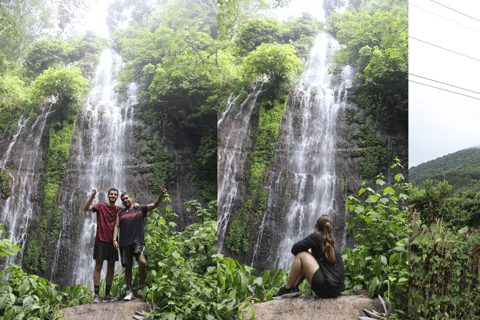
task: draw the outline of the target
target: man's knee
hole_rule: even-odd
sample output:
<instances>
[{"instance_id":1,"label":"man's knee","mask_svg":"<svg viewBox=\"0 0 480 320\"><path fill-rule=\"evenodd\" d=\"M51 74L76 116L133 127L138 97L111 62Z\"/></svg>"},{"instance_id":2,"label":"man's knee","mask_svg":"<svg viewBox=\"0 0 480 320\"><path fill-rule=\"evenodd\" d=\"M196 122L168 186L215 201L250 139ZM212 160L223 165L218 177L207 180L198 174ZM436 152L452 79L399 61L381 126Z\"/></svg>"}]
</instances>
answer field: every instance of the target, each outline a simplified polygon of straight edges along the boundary
<instances>
[{"instance_id":1,"label":"man's knee","mask_svg":"<svg viewBox=\"0 0 480 320\"><path fill-rule=\"evenodd\" d=\"M97 270L101 270L103 266L103 261L105 260L101 259L96 259L95 265L95 269Z\"/></svg>"},{"instance_id":2,"label":"man's knee","mask_svg":"<svg viewBox=\"0 0 480 320\"><path fill-rule=\"evenodd\" d=\"M131 275L132 273L132 265L126 265L125 267L124 265L125 273Z\"/></svg>"},{"instance_id":3,"label":"man's knee","mask_svg":"<svg viewBox=\"0 0 480 320\"><path fill-rule=\"evenodd\" d=\"M140 268L141 267L145 267L146 265L146 259L144 255L140 255L142 256L139 256L137 261Z\"/></svg>"}]
</instances>

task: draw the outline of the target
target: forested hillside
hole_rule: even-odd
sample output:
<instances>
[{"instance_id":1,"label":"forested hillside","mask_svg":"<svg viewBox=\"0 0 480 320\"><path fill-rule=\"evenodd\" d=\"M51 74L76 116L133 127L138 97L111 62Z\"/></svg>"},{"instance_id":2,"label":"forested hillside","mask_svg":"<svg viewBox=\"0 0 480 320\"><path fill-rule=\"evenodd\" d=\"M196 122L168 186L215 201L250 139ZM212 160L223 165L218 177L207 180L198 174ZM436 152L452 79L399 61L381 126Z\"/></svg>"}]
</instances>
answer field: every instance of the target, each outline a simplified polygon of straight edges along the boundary
<instances>
[{"instance_id":1,"label":"forested hillside","mask_svg":"<svg viewBox=\"0 0 480 320\"><path fill-rule=\"evenodd\" d=\"M423 187L423 181L428 179L437 182L441 182L445 180L452 186L452 194L458 190L467 190L480 191L480 148L475 147L456 152L416 166L409 169L409 180L414 186Z\"/></svg>"}]
</instances>

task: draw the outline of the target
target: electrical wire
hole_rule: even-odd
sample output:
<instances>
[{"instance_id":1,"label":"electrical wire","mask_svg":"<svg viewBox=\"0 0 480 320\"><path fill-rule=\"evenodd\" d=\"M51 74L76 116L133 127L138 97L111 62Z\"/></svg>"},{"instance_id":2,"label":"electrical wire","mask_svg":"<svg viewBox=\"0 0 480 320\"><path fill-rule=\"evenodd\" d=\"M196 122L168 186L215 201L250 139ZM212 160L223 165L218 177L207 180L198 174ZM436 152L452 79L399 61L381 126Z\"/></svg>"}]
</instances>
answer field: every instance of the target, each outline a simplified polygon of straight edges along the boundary
<instances>
[{"instance_id":1,"label":"electrical wire","mask_svg":"<svg viewBox=\"0 0 480 320\"><path fill-rule=\"evenodd\" d=\"M464 89L464 88L452 85L442 82L428 78L420 76L410 73L408 73L408 74L421 78L436 82L453 87L467 91L472 92L478 94L480 94L480 92L472 91L473 90Z\"/></svg>"},{"instance_id":2,"label":"electrical wire","mask_svg":"<svg viewBox=\"0 0 480 320\"><path fill-rule=\"evenodd\" d=\"M409 5L416 7L420 9L428 12L432 14L447 20L464 27L472 30L476 32L480 33L480 31L467 26L459 23L457 22L442 16L425 9L418 6L414 4L410 3Z\"/></svg>"},{"instance_id":3,"label":"electrical wire","mask_svg":"<svg viewBox=\"0 0 480 320\"><path fill-rule=\"evenodd\" d=\"M411 80L407 80L410 82L416 83L422 85L434 88L445 91L456 94L468 97L473 99L480 100L480 98L478 98L470 96L456 92L440 88L433 86L418 82Z\"/></svg>"},{"instance_id":4,"label":"electrical wire","mask_svg":"<svg viewBox=\"0 0 480 320\"><path fill-rule=\"evenodd\" d=\"M467 15L461 12L446 6L436 1L432 0L431 1L437 4L445 7L451 10L468 17L479 22L480 22L480 20Z\"/></svg>"},{"instance_id":5,"label":"electrical wire","mask_svg":"<svg viewBox=\"0 0 480 320\"><path fill-rule=\"evenodd\" d=\"M480 62L480 59L477 59L460 53L444 48L437 45L432 44L428 42L421 40L410 36L408 37L418 41L423 42L430 45L437 47L450 52L466 57Z\"/></svg>"}]
</instances>

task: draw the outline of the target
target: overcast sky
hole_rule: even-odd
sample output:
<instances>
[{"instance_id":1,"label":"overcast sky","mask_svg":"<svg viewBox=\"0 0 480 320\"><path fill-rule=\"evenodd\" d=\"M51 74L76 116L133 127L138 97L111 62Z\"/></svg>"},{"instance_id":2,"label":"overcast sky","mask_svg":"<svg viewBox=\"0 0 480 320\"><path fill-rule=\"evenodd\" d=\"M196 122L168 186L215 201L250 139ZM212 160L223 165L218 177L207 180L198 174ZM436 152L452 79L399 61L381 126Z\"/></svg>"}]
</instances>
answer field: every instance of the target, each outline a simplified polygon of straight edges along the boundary
<instances>
[{"instance_id":1,"label":"overcast sky","mask_svg":"<svg viewBox=\"0 0 480 320\"><path fill-rule=\"evenodd\" d=\"M409 43L409 73L428 78L470 90L480 92L480 22L446 8L430 0L410 0L409 5L409 36L465 55L478 60L474 60L432 46L414 39L410 38ZM480 101L470 98L421 85L409 81L409 167L416 166L427 161L435 159L444 155L475 146L480 146ZM480 20L480 0L458 0L454 1L440 0L435 1L474 18ZM480 94L458 89L410 75L409 79L414 81L457 92L480 99ZM432 14L431 12L476 30L472 30Z\"/></svg>"},{"instance_id":2,"label":"overcast sky","mask_svg":"<svg viewBox=\"0 0 480 320\"><path fill-rule=\"evenodd\" d=\"M292 0L288 7L281 8L273 10L274 14L278 17L278 19L282 21L287 20L290 16L299 17L304 10L308 12L321 21L325 21L324 14L322 7L322 0Z\"/></svg>"},{"instance_id":3,"label":"overcast sky","mask_svg":"<svg viewBox=\"0 0 480 320\"><path fill-rule=\"evenodd\" d=\"M85 20L85 30L89 30L93 31L103 37L107 38L109 33L108 32L108 28L105 21L108 7L111 1L112 0L102 0L98 1L92 0L88 0L94 2L91 12L87 16Z\"/></svg>"}]
</instances>

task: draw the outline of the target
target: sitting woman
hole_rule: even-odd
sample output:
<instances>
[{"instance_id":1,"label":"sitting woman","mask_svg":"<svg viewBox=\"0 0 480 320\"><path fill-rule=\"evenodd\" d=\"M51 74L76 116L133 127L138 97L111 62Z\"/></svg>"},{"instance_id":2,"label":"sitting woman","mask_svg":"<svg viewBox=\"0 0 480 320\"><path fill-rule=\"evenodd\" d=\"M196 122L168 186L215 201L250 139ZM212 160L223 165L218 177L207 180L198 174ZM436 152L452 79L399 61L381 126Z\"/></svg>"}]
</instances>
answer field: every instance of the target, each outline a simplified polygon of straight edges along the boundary
<instances>
[{"instance_id":1,"label":"sitting woman","mask_svg":"<svg viewBox=\"0 0 480 320\"><path fill-rule=\"evenodd\" d=\"M332 222L329 216L321 215L315 224L316 232L312 233L304 239L294 244L291 251L295 258L292 264L287 283L280 291L272 296L273 300L288 297L299 296L301 293L298 287L302 281L306 278L317 296L323 298L331 298L339 296L344 286L344 267L341 253L335 253L334 248L335 240L332 231Z\"/></svg>"}]
</instances>

